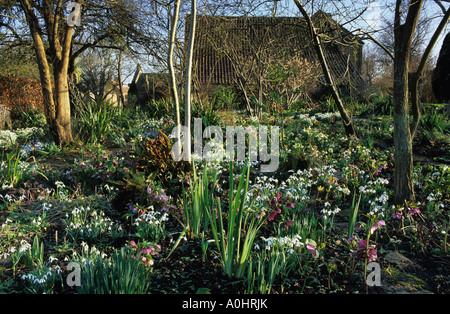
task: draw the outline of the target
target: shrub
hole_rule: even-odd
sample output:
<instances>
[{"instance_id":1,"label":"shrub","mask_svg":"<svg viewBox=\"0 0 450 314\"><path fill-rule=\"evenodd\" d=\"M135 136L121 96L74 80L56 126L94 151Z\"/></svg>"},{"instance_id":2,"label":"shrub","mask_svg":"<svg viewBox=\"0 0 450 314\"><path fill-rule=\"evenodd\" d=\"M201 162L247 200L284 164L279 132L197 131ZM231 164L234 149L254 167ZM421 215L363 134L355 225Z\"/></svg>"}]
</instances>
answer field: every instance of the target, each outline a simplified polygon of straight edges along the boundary
<instances>
[{"instance_id":1,"label":"shrub","mask_svg":"<svg viewBox=\"0 0 450 314\"><path fill-rule=\"evenodd\" d=\"M137 152L137 171L142 171L148 176L152 175L152 179L155 180L163 185L162 187L169 191L180 192L181 184L180 180L184 175L185 173L190 171L191 167L189 163L182 161L177 161L172 158L171 153L172 146L169 138L161 130L155 139L146 138L139 142L136 150Z\"/></svg>"},{"instance_id":2,"label":"shrub","mask_svg":"<svg viewBox=\"0 0 450 314\"><path fill-rule=\"evenodd\" d=\"M442 133L450 133L450 120L441 112L437 108L433 108L425 111L421 118L419 123L420 127L427 131L431 131L438 130Z\"/></svg>"},{"instance_id":3,"label":"shrub","mask_svg":"<svg viewBox=\"0 0 450 314\"><path fill-rule=\"evenodd\" d=\"M391 116L393 113L394 104L393 102L393 98L389 96L385 96L382 94L378 95L375 95L370 98L370 102L372 103L372 108L367 110L372 110L374 114L378 116L382 115L386 115Z\"/></svg>"},{"instance_id":4,"label":"shrub","mask_svg":"<svg viewBox=\"0 0 450 314\"><path fill-rule=\"evenodd\" d=\"M14 112L13 121L13 129L28 128L41 128L43 127L47 128L47 121L45 115L41 112L35 109L32 109L28 111L18 109Z\"/></svg>"},{"instance_id":5,"label":"shrub","mask_svg":"<svg viewBox=\"0 0 450 314\"><path fill-rule=\"evenodd\" d=\"M219 88L216 92L213 101L213 106L215 109L224 110L222 109L229 110L233 110L240 105L236 102L237 98L236 94L233 90L224 88Z\"/></svg>"},{"instance_id":6,"label":"shrub","mask_svg":"<svg viewBox=\"0 0 450 314\"><path fill-rule=\"evenodd\" d=\"M150 118L155 119L160 119L169 116L173 116L175 111L170 100L169 100L163 99L165 100L152 100L148 102L145 108L145 111L147 111Z\"/></svg>"},{"instance_id":7,"label":"shrub","mask_svg":"<svg viewBox=\"0 0 450 314\"><path fill-rule=\"evenodd\" d=\"M104 101L92 102L77 101L76 104L76 114L75 131L81 141L87 144L102 144L107 140L109 135L119 133L119 129L115 125L116 120L120 119L119 109L108 102Z\"/></svg>"}]
</instances>

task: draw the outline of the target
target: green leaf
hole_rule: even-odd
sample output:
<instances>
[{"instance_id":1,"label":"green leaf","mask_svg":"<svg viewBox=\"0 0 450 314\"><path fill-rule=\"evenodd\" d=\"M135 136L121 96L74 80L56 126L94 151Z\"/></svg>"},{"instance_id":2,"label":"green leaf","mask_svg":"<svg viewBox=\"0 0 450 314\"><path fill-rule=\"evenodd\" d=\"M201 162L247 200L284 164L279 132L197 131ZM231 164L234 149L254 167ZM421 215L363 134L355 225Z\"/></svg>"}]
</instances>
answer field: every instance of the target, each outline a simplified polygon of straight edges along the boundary
<instances>
[{"instance_id":1,"label":"green leaf","mask_svg":"<svg viewBox=\"0 0 450 314\"><path fill-rule=\"evenodd\" d=\"M211 294L211 292L209 291L212 291L208 288L199 288L196 293L197 294Z\"/></svg>"}]
</instances>

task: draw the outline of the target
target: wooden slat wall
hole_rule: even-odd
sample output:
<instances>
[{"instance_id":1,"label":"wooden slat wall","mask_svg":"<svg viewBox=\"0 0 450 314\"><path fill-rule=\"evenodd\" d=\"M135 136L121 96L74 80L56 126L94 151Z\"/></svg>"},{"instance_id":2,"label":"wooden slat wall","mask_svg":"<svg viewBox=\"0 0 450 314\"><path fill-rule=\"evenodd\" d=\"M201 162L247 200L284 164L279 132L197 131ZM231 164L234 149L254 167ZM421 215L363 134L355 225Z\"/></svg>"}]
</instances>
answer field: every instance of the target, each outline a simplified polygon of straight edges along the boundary
<instances>
[{"instance_id":1,"label":"wooden slat wall","mask_svg":"<svg viewBox=\"0 0 450 314\"><path fill-rule=\"evenodd\" d=\"M235 17L209 16L199 15L197 22L197 37L195 41L194 57L197 62L197 70L195 74L199 82L205 84L217 84L224 85L233 84L235 75L231 61L220 50L225 45L221 41L235 40L234 47L238 47L239 53L243 58L248 57L251 44L256 45L261 42L267 31L268 40L272 40L280 46L280 51L283 49L292 53L302 54L309 62L316 62L317 60L306 24L303 19L292 17ZM347 57L333 43L324 44L326 57L331 71L335 79L343 82L351 80L353 86L357 86L364 83L354 64L348 62ZM247 43L239 43L239 38L246 38Z\"/></svg>"}]
</instances>

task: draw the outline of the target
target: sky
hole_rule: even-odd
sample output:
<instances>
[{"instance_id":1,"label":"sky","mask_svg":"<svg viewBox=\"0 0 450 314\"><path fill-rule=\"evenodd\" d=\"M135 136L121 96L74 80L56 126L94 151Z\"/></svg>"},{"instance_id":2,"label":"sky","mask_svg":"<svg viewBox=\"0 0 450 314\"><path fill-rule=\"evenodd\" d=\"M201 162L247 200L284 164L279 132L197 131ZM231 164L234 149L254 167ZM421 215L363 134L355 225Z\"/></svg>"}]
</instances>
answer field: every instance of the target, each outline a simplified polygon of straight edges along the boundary
<instances>
[{"instance_id":1,"label":"sky","mask_svg":"<svg viewBox=\"0 0 450 314\"><path fill-rule=\"evenodd\" d=\"M381 0L377 1L365 0L336 0L327 2L325 9L323 10L330 13L340 11L336 17L341 23L352 19L366 8L365 13L353 23L346 26L350 31L358 29L362 29L373 33L374 38L378 37L376 30L382 29L386 21L392 23L394 19L393 5L395 4L395 0ZM421 15L431 16L442 15L442 10L435 4L433 0L425 0L424 6ZM433 50L432 57L436 57L439 53L445 36L450 30L450 23L440 37ZM282 0L283 4L289 7L290 13L294 15L298 14L298 9L295 5L293 0ZM435 29L439 23L441 19L434 19L430 29L429 38L433 35ZM446 8L450 7L450 3L442 2ZM370 46L372 43L366 40L366 45ZM341 10L345 7L348 10Z\"/></svg>"},{"instance_id":2,"label":"sky","mask_svg":"<svg viewBox=\"0 0 450 314\"><path fill-rule=\"evenodd\" d=\"M376 39L379 33L375 31L381 29L386 22L392 23L394 19L393 6L396 0L379 0L375 1L369 0L335 0L331 1L316 1L316 3L322 3L324 6L320 8L326 12L331 14L336 13L332 16L341 24L353 19L366 9L364 13L352 23L344 25L348 30L352 31L360 29L370 32ZM282 0L277 3L278 13L283 16L300 16L300 13L293 0ZM425 0L424 9L422 13L432 17L442 13L441 9L435 4L433 0ZM432 58L436 59L439 54L445 36L450 30L450 25L444 31L432 52ZM266 7L260 6L261 15L271 14L268 10L274 6L274 2L268 1ZM435 19L433 24L430 28L430 39L440 19ZM365 47L370 49L373 44L370 40L365 40ZM443 3L446 7L450 7L450 3ZM316 5L315 12L318 9ZM247 0L250 4L251 0ZM144 69L146 65L142 65Z\"/></svg>"}]
</instances>

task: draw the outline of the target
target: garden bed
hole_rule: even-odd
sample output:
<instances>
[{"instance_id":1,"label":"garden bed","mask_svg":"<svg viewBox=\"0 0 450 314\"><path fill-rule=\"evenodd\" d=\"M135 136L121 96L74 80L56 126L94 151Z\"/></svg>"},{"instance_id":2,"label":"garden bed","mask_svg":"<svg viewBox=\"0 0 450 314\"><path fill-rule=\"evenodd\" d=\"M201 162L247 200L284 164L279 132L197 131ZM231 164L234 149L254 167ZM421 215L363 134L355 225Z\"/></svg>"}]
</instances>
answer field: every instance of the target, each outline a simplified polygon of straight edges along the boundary
<instances>
[{"instance_id":1,"label":"garden bed","mask_svg":"<svg viewBox=\"0 0 450 314\"><path fill-rule=\"evenodd\" d=\"M390 127L374 119L358 121L367 126L358 141L346 139L338 118L329 114L305 114L283 119L279 171L272 173L258 173L259 163L252 163L247 170L244 163L204 162L191 166L172 162L164 137L146 139L141 134L161 130L168 134L173 124L162 122L135 123L146 127L131 129L123 135L127 142L123 147L81 146L63 150L51 149L30 150L25 154L11 154L15 148L8 148L9 158L18 162L16 168L3 166L3 189L0 202L0 293L51 293L68 294L125 292L129 293L178 294L205 292L216 294L283 294L428 293L444 294L450 292L448 241L450 194L450 172L446 158L445 143L439 142L427 147L418 145L417 152L437 162L433 163L417 161L415 166L416 202L402 206L392 206L393 149L385 142L393 135ZM364 266L375 261L380 267L381 285L368 286L365 280L371 273ZM73 270L67 267L72 261L80 265L81 287L69 286L67 281ZM402 268L385 258L394 251L411 261L414 267ZM128 274L120 287L113 286L113 274ZM247 120L243 117L238 117L239 123ZM260 122L247 121L255 126Z\"/></svg>"}]
</instances>

